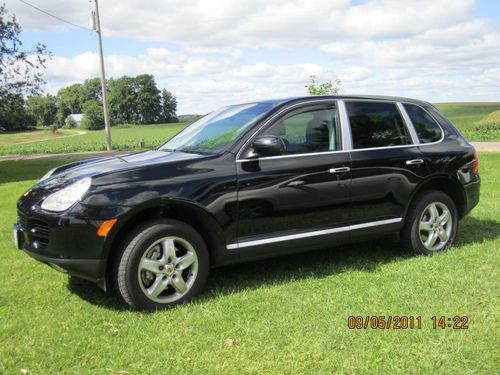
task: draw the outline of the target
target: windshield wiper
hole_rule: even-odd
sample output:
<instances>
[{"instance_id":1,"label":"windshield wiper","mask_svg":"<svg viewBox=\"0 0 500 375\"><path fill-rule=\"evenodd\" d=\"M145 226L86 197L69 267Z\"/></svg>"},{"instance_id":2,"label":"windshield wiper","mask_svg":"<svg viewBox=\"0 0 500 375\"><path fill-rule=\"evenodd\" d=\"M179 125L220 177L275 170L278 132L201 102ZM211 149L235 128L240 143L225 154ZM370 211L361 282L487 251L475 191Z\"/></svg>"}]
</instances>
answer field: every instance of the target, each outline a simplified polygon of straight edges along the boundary
<instances>
[{"instance_id":1,"label":"windshield wiper","mask_svg":"<svg viewBox=\"0 0 500 375\"><path fill-rule=\"evenodd\" d=\"M181 149L175 150L181 152L194 154L211 155L212 153L206 151L202 151L198 149L190 148L183 148L185 149Z\"/></svg>"}]
</instances>

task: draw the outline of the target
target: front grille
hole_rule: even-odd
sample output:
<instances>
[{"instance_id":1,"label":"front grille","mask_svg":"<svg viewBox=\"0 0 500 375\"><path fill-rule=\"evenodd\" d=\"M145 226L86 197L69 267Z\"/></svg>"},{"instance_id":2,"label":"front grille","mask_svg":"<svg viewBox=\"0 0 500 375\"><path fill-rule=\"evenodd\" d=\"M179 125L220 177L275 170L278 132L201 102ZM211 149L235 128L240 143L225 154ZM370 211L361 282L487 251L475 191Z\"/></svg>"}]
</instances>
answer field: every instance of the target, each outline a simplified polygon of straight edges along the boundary
<instances>
[{"instance_id":1,"label":"front grille","mask_svg":"<svg viewBox=\"0 0 500 375\"><path fill-rule=\"evenodd\" d=\"M39 220L32 220L32 226L31 231L37 236L44 238L48 238L50 230L49 226L44 222Z\"/></svg>"},{"instance_id":2,"label":"front grille","mask_svg":"<svg viewBox=\"0 0 500 375\"><path fill-rule=\"evenodd\" d=\"M50 229L49 225L45 222L41 220L37 219L30 219L21 213L19 216L19 223L22 228L27 236L28 245L33 247L37 249L43 249L47 247L49 243Z\"/></svg>"}]
</instances>

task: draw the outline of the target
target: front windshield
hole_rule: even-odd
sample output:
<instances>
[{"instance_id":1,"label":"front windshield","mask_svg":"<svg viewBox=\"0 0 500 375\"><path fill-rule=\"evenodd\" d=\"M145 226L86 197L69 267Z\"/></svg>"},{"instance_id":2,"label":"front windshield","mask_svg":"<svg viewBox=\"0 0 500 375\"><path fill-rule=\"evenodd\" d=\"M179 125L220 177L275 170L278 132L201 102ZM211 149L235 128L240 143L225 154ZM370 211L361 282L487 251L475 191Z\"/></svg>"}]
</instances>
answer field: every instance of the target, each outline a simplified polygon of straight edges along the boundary
<instances>
[{"instance_id":1,"label":"front windshield","mask_svg":"<svg viewBox=\"0 0 500 375\"><path fill-rule=\"evenodd\" d=\"M205 154L214 154L219 153L224 150L237 140L238 136L242 133L266 113L273 107L273 103L250 103L247 104L224 107L213 112L205 116L187 127L159 148L159 150L176 150L185 152Z\"/></svg>"}]
</instances>

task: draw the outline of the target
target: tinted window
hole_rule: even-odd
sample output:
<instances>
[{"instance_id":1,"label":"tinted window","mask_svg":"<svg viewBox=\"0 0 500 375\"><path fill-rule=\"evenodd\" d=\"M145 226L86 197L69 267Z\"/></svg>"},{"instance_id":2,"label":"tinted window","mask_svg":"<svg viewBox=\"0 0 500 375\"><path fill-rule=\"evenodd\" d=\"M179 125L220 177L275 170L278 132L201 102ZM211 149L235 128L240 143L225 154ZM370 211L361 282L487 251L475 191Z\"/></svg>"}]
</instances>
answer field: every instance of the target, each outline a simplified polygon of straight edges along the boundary
<instances>
[{"instance_id":1,"label":"tinted window","mask_svg":"<svg viewBox=\"0 0 500 375\"><path fill-rule=\"evenodd\" d=\"M433 118L425 111L421 108L417 106L408 104L404 104L404 107L410 118L417 133L420 143L428 143L435 142L440 140L442 136L442 132L440 128Z\"/></svg>"},{"instance_id":2,"label":"tinted window","mask_svg":"<svg viewBox=\"0 0 500 375\"><path fill-rule=\"evenodd\" d=\"M293 113L279 120L270 127L264 131L262 135L274 135L283 139L286 147L286 154L291 154L317 152L336 150L340 149L340 142L339 125L336 108L328 108L320 109L316 108Z\"/></svg>"},{"instance_id":3,"label":"tinted window","mask_svg":"<svg viewBox=\"0 0 500 375\"><path fill-rule=\"evenodd\" d=\"M411 144L411 139L400 114L395 104L391 103L373 102L346 102L346 106L349 118L352 136L353 146L355 149L392 146Z\"/></svg>"}]
</instances>

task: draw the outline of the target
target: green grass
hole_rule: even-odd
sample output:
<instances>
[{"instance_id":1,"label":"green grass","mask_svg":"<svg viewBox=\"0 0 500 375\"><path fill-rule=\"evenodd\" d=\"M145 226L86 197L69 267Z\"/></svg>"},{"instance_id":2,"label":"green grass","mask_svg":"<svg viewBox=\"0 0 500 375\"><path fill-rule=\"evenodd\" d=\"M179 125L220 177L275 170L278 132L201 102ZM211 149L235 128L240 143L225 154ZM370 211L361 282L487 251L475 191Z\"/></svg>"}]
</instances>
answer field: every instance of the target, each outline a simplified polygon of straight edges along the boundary
<instances>
[{"instance_id":1,"label":"green grass","mask_svg":"<svg viewBox=\"0 0 500 375\"><path fill-rule=\"evenodd\" d=\"M375 241L213 270L205 292L191 304L152 314L129 311L119 299L103 292L91 283L71 279L29 258L11 245L11 225L16 219L15 202L46 170L69 160L0 161L0 276L0 374L19 374L23 368L31 374L107 374L121 370L134 374L373 374L391 373L412 374L497 374L499 367L499 312L500 182L500 153L480 154L482 181L481 203L461 223L456 245L453 249L433 257L419 257L402 253L396 245ZM347 318L351 315L420 315L423 319L422 330L348 330ZM469 329L461 331L433 329L429 318L435 315L465 315L469 317ZM236 340L234 345L228 345L226 339Z\"/></svg>"},{"instance_id":2,"label":"green grass","mask_svg":"<svg viewBox=\"0 0 500 375\"><path fill-rule=\"evenodd\" d=\"M0 147L8 145L17 144L21 144L33 142L40 142L55 139L64 138L64 137L77 135L86 132L82 130L64 129L59 129L56 134L48 130L37 129L35 130L0 134Z\"/></svg>"},{"instance_id":3,"label":"green grass","mask_svg":"<svg viewBox=\"0 0 500 375\"><path fill-rule=\"evenodd\" d=\"M85 134L77 136L39 141L40 142L20 143L12 141L3 142L3 137L12 137L16 134L21 133L7 134L0 134L0 155L32 154L49 153L63 153L93 151L102 151L106 150L105 134L102 129L101 131L89 131ZM186 123L173 123L175 124L140 125L123 125L112 127L112 136L113 148L117 150L130 150L139 149L139 143L141 139L145 139L145 147L150 148L159 146L188 124Z\"/></svg>"},{"instance_id":4,"label":"green grass","mask_svg":"<svg viewBox=\"0 0 500 375\"><path fill-rule=\"evenodd\" d=\"M446 116L469 141L500 141L500 129L486 129L478 128L479 124L478 124L484 117L493 112L500 110L500 102L488 102L486 103L473 102L469 103L440 103L435 106Z\"/></svg>"}]
</instances>

